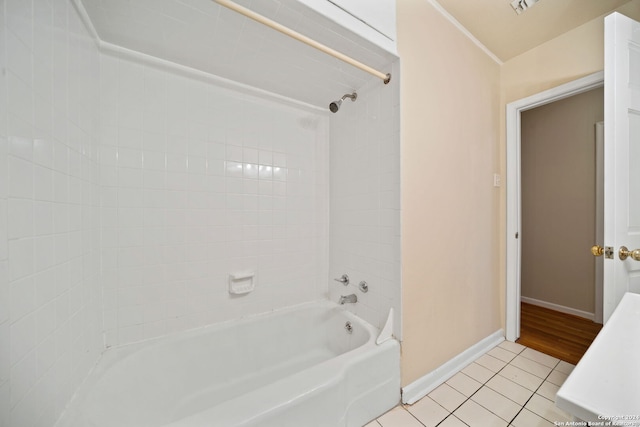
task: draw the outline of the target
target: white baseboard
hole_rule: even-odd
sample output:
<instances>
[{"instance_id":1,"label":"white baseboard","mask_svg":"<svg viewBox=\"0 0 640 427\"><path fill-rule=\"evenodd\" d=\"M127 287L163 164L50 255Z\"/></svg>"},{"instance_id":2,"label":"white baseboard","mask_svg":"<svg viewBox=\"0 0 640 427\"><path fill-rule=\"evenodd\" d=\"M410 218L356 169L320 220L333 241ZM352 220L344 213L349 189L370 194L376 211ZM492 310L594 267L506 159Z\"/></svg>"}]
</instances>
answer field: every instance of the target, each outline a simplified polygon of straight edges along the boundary
<instances>
[{"instance_id":1,"label":"white baseboard","mask_svg":"<svg viewBox=\"0 0 640 427\"><path fill-rule=\"evenodd\" d=\"M413 404L450 378L466 366L495 346L504 341L504 332L502 329L495 332L456 356L433 371L427 374L408 385L402 388L402 402L405 404Z\"/></svg>"},{"instance_id":2,"label":"white baseboard","mask_svg":"<svg viewBox=\"0 0 640 427\"><path fill-rule=\"evenodd\" d=\"M521 296L521 301L530 304L538 306L560 312L577 316L588 319L594 322L595 318L595 314L580 310L548 302L527 297Z\"/></svg>"}]
</instances>

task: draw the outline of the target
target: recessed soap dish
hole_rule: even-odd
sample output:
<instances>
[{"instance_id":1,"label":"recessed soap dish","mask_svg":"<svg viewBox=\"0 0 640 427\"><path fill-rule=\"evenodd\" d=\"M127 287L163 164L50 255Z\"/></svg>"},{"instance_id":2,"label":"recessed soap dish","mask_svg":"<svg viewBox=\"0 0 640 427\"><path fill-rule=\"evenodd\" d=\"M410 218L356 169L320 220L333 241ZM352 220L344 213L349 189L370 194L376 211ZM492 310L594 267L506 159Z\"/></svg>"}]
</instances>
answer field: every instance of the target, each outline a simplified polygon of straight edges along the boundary
<instances>
[{"instance_id":1,"label":"recessed soap dish","mask_svg":"<svg viewBox=\"0 0 640 427\"><path fill-rule=\"evenodd\" d=\"M250 292L254 290L255 286L255 272L243 272L241 273L229 274L229 294L245 294Z\"/></svg>"}]
</instances>

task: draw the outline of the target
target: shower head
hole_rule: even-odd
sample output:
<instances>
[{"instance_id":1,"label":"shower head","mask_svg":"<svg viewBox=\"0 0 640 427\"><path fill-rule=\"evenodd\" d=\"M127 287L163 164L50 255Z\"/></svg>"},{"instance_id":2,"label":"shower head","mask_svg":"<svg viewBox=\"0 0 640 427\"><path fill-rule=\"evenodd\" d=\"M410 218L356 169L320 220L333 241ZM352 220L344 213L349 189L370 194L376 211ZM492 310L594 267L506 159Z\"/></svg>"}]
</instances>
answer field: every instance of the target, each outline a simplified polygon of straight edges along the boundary
<instances>
[{"instance_id":1,"label":"shower head","mask_svg":"<svg viewBox=\"0 0 640 427\"><path fill-rule=\"evenodd\" d=\"M354 92L351 94L346 94L342 96L342 98L336 101L332 102L329 106L330 110L332 113L336 113L339 109L342 103L346 98L350 98L352 102L355 102L357 98L357 94L358 93Z\"/></svg>"}]
</instances>

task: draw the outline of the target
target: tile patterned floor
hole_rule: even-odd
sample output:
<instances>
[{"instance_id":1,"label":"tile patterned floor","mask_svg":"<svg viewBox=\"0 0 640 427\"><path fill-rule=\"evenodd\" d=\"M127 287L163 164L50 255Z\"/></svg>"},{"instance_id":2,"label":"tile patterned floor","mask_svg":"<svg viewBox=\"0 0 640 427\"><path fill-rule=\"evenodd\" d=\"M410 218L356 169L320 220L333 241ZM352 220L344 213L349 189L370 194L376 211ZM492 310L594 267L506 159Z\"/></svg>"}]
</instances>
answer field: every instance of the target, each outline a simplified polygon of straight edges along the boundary
<instances>
[{"instance_id":1,"label":"tile patterned floor","mask_svg":"<svg viewBox=\"0 0 640 427\"><path fill-rule=\"evenodd\" d=\"M571 415L557 408L554 403L556 392L575 366L537 351L512 342L504 341L466 367L415 404L396 407L364 427L469 427L541 427L554 426L554 422L572 421Z\"/></svg>"}]
</instances>

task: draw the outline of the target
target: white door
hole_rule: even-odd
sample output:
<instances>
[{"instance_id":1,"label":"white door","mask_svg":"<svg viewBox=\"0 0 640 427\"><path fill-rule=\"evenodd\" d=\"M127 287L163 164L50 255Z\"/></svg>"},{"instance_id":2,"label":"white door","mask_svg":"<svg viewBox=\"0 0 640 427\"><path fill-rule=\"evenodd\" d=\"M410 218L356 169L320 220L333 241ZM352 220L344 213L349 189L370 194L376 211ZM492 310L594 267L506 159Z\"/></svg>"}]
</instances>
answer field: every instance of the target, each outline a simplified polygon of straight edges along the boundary
<instances>
[{"instance_id":1,"label":"white door","mask_svg":"<svg viewBox=\"0 0 640 427\"><path fill-rule=\"evenodd\" d=\"M640 23L616 12L605 18L605 112L604 219L604 246L611 248L613 253L608 256L604 263L604 298L603 316L606 322L626 291L640 293L640 261L628 256L624 261L620 256L620 248L624 246L631 250L640 249Z\"/></svg>"}]
</instances>

